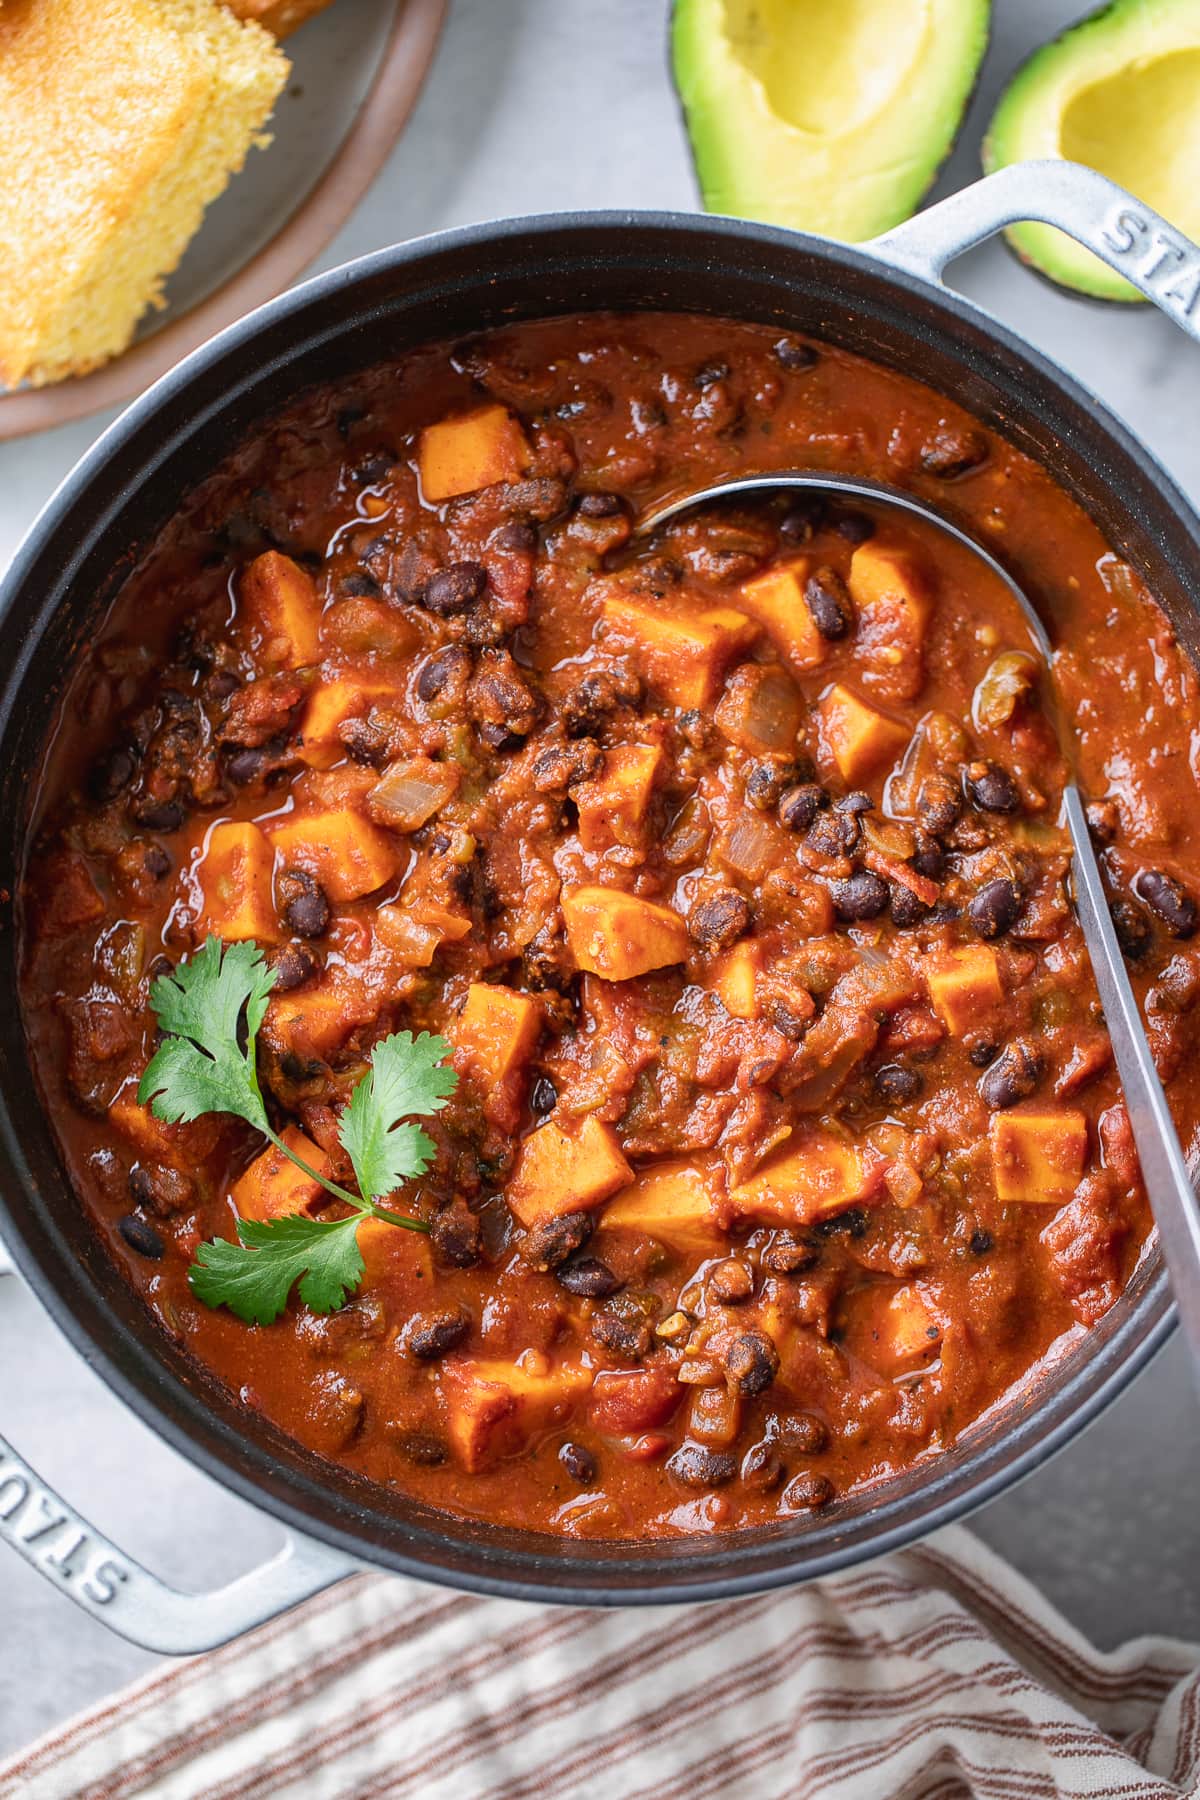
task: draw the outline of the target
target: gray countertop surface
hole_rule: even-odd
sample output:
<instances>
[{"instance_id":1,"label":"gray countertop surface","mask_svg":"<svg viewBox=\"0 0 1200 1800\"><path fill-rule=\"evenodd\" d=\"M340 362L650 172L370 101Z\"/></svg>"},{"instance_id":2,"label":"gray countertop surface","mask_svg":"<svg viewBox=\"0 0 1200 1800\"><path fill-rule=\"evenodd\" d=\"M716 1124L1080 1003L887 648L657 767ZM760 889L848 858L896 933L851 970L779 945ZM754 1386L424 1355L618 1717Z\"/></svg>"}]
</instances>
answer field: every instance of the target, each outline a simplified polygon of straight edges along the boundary
<instances>
[{"instance_id":1,"label":"gray countertop surface","mask_svg":"<svg viewBox=\"0 0 1200 1800\"><path fill-rule=\"evenodd\" d=\"M694 208L697 199L666 65L664 0L453 0L447 32L418 112L376 187L323 260L325 267L398 239L481 218L565 208L627 206ZM1200 1414L1180 1346L1175 1341L1103 1418L1055 1461L976 1518L974 1526L1101 1644L1149 1631L1200 1639ZM277 1542L276 1528L191 1468L128 1415L66 1346L22 1286L0 1282L0 1420L5 1435L100 1525L181 1586L212 1586L257 1560ZM1151 309L1106 309L1064 297L1024 272L999 244L991 244L953 269L952 281L1060 361L1134 426L1188 492L1200 495L1200 354ZM117 1641L5 1550L0 1553L0 1754L155 1666L157 1659ZM998 0L991 49L970 119L937 191L947 192L976 177L980 134L1000 84L1030 47L1085 10L1058 0ZM106 420L99 418L0 448L0 563L6 560L35 511ZM337 0L346 32L364 0Z\"/></svg>"}]
</instances>

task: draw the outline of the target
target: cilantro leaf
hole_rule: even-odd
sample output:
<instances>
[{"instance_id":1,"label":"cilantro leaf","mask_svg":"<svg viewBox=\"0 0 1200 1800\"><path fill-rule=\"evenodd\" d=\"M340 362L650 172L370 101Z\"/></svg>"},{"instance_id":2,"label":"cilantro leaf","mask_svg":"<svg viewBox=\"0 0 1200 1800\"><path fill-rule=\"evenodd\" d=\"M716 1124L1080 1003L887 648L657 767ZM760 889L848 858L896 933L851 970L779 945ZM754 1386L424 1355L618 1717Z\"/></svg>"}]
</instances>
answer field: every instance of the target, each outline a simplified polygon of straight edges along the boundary
<instances>
[{"instance_id":1,"label":"cilantro leaf","mask_svg":"<svg viewBox=\"0 0 1200 1800\"><path fill-rule=\"evenodd\" d=\"M142 1076L137 1096L156 1116L170 1122L189 1121L209 1112L232 1113L267 1133L269 1126L257 1079L254 1044L275 976L257 945L250 941L224 946L212 935L192 958L153 983L150 998L160 1026L167 1035ZM245 1046L239 1042L239 1029L245 1020Z\"/></svg>"},{"instance_id":2,"label":"cilantro leaf","mask_svg":"<svg viewBox=\"0 0 1200 1800\"><path fill-rule=\"evenodd\" d=\"M225 1305L246 1323L265 1325L274 1322L285 1310L292 1288L298 1284L299 1299L315 1313L325 1314L338 1310L358 1287L365 1269L356 1234L366 1215L359 1213L345 1219L327 1222L296 1214L265 1222L242 1219L237 1222L239 1245L219 1238L201 1245L188 1276L193 1291L210 1308Z\"/></svg>"},{"instance_id":3,"label":"cilantro leaf","mask_svg":"<svg viewBox=\"0 0 1200 1800\"><path fill-rule=\"evenodd\" d=\"M426 1133L417 1126L397 1123L408 1115L440 1111L455 1088L457 1077L447 1062L451 1047L439 1036L401 1032L377 1043L371 1055L371 1072L356 1085L340 1125L339 1139L350 1157L362 1196L373 1201L388 1195L408 1179L423 1173L433 1158L436 1149Z\"/></svg>"}]
</instances>

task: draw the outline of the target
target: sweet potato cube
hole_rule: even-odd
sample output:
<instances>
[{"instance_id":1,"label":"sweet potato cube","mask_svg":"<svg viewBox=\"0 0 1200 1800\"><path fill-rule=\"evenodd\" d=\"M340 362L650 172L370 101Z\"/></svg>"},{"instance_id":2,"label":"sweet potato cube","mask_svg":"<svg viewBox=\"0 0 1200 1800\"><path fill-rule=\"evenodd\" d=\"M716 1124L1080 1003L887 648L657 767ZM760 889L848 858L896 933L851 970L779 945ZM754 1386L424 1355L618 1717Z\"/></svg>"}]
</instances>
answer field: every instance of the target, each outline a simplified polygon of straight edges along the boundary
<instances>
[{"instance_id":1,"label":"sweet potato cube","mask_svg":"<svg viewBox=\"0 0 1200 1800\"><path fill-rule=\"evenodd\" d=\"M804 585L812 568L811 559L802 558L775 568L745 584L740 588L739 599L745 611L762 624L778 647L784 651L793 667L802 671L818 667L828 654L829 645L818 631L804 597Z\"/></svg>"},{"instance_id":2,"label":"sweet potato cube","mask_svg":"<svg viewBox=\"0 0 1200 1800\"><path fill-rule=\"evenodd\" d=\"M981 1022L1004 999L996 952L986 944L964 946L948 952L928 970L926 977L930 998L935 1010L953 1036L961 1037Z\"/></svg>"},{"instance_id":3,"label":"sweet potato cube","mask_svg":"<svg viewBox=\"0 0 1200 1800\"><path fill-rule=\"evenodd\" d=\"M552 1118L523 1141L504 1196L513 1215L527 1228L539 1219L595 1207L634 1179L613 1127L588 1114L569 1128Z\"/></svg>"},{"instance_id":4,"label":"sweet potato cube","mask_svg":"<svg viewBox=\"0 0 1200 1800\"><path fill-rule=\"evenodd\" d=\"M926 1360L936 1353L941 1341L941 1329L916 1288L907 1284L894 1291L872 1316L870 1358L883 1372L893 1374L916 1362Z\"/></svg>"},{"instance_id":5,"label":"sweet potato cube","mask_svg":"<svg viewBox=\"0 0 1200 1800\"><path fill-rule=\"evenodd\" d=\"M721 956L712 967L712 986L726 1011L733 1017L748 1020L758 1017L760 1009L758 990L762 974L762 946L754 940L744 938Z\"/></svg>"},{"instance_id":6,"label":"sweet potato cube","mask_svg":"<svg viewBox=\"0 0 1200 1800\"><path fill-rule=\"evenodd\" d=\"M730 1190L729 1201L736 1214L788 1226L811 1224L851 1207L870 1191L873 1177L857 1148L849 1140L816 1128L799 1130L781 1151L758 1168L748 1179Z\"/></svg>"},{"instance_id":7,"label":"sweet potato cube","mask_svg":"<svg viewBox=\"0 0 1200 1800\"><path fill-rule=\"evenodd\" d=\"M366 1219L358 1229L357 1242L365 1264L364 1286L373 1287L386 1283L391 1290L400 1285L414 1307L419 1307L424 1296L432 1292L435 1273L429 1236L379 1219ZM407 1214L407 1206L394 1201L392 1210Z\"/></svg>"},{"instance_id":8,"label":"sweet potato cube","mask_svg":"<svg viewBox=\"0 0 1200 1800\"><path fill-rule=\"evenodd\" d=\"M419 476L424 499L436 503L501 482L516 481L530 467L530 447L519 421L503 405L491 404L429 426L421 434L418 450Z\"/></svg>"},{"instance_id":9,"label":"sweet potato cube","mask_svg":"<svg viewBox=\"0 0 1200 1800\"><path fill-rule=\"evenodd\" d=\"M551 1369L538 1368L536 1359L530 1359L534 1366L488 1359L444 1363L440 1382L447 1403L449 1440L459 1462L471 1474L497 1459L520 1449L533 1436L566 1419L576 1401L591 1389L593 1372L567 1363Z\"/></svg>"},{"instance_id":10,"label":"sweet potato cube","mask_svg":"<svg viewBox=\"0 0 1200 1800\"><path fill-rule=\"evenodd\" d=\"M1082 1177L1088 1146L1087 1119L1081 1110L1040 1111L1017 1109L994 1114L990 1122L989 1137L997 1198L1003 1201L1058 1204L1072 1195Z\"/></svg>"},{"instance_id":11,"label":"sweet potato cube","mask_svg":"<svg viewBox=\"0 0 1200 1800\"><path fill-rule=\"evenodd\" d=\"M542 1013L536 999L503 986L476 982L469 986L465 1008L450 1031L465 1066L484 1085L495 1085L522 1068L532 1053L541 1029Z\"/></svg>"},{"instance_id":12,"label":"sweet potato cube","mask_svg":"<svg viewBox=\"0 0 1200 1800\"><path fill-rule=\"evenodd\" d=\"M688 949L687 928L681 917L669 908L614 889L588 885L564 892L561 902L569 944L579 969L612 981L626 980L686 960Z\"/></svg>"},{"instance_id":13,"label":"sweet potato cube","mask_svg":"<svg viewBox=\"0 0 1200 1800\"><path fill-rule=\"evenodd\" d=\"M311 767L328 768L346 756L346 750L338 735L339 728L347 719L364 716L378 702L400 704L402 695L396 684L348 678L320 682L309 697L300 726L301 757Z\"/></svg>"},{"instance_id":14,"label":"sweet potato cube","mask_svg":"<svg viewBox=\"0 0 1200 1800\"><path fill-rule=\"evenodd\" d=\"M612 633L637 648L646 679L670 704L683 710L703 706L713 701L728 663L749 648L761 632L759 623L740 610L724 607L677 609L631 596L615 595L604 603L603 616Z\"/></svg>"},{"instance_id":15,"label":"sweet potato cube","mask_svg":"<svg viewBox=\"0 0 1200 1800\"><path fill-rule=\"evenodd\" d=\"M304 1065L314 1060L329 1062L356 1026L362 1023L361 1011L348 1004L346 995L335 990L316 987L275 995L269 1001L264 1027L266 1041L283 1054L290 1054Z\"/></svg>"},{"instance_id":16,"label":"sweet potato cube","mask_svg":"<svg viewBox=\"0 0 1200 1800\"><path fill-rule=\"evenodd\" d=\"M817 710L823 747L832 758L843 780L851 785L861 782L884 766L897 761L909 739L908 730L896 721L879 712L842 684L834 684L821 699Z\"/></svg>"},{"instance_id":17,"label":"sweet potato cube","mask_svg":"<svg viewBox=\"0 0 1200 1800\"><path fill-rule=\"evenodd\" d=\"M207 1114L193 1121L173 1123L157 1118L147 1105L143 1105L135 1099L122 1096L113 1101L107 1112L108 1122L125 1137L137 1152L139 1160L166 1165L183 1173L193 1173L215 1147L222 1130L222 1119L220 1115Z\"/></svg>"},{"instance_id":18,"label":"sweet potato cube","mask_svg":"<svg viewBox=\"0 0 1200 1800\"><path fill-rule=\"evenodd\" d=\"M227 822L213 827L197 872L203 901L196 928L203 934L212 933L227 942L252 939L264 944L278 941L281 931L273 897L274 847L262 830L255 824Z\"/></svg>"},{"instance_id":19,"label":"sweet potato cube","mask_svg":"<svg viewBox=\"0 0 1200 1800\"><path fill-rule=\"evenodd\" d=\"M312 875L334 903L351 901L374 891L395 877L400 865L400 857L388 835L357 814L349 811L326 811L285 817L272 828L272 840L283 861Z\"/></svg>"},{"instance_id":20,"label":"sweet potato cube","mask_svg":"<svg viewBox=\"0 0 1200 1800\"><path fill-rule=\"evenodd\" d=\"M685 1161L672 1161L652 1165L606 1204L602 1217L603 1229L615 1228L691 1248L718 1240L719 1227L709 1182L704 1173Z\"/></svg>"},{"instance_id":21,"label":"sweet potato cube","mask_svg":"<svg viewBox=\"0 0 1200 1800\"><path fill-rule=\"evenodd\" d=\"M319 662L321 606L312 577L291 558L273 549L255 558L242 574L239 599L241 616L250 627L251 647L265 667L294 669Z\"/></svg>"},{"instance_id":22,"label":"sweet potato cube","mask_svg":"<svg viewBox=\"0 0 1200 1800\"><path fill-rule=\"evenodd\" d=\"M322 1184L299 1168L275 1144L269 1144L235 1183L230 1192L239 1217L265 1222L293 1214L311 1212L316 1204L329 1196ZM288 1126L281 1135L287 1146L321 1175L328 1170L328 1157L295 1126Z\"/></svg>"},{"instance_id":23,"label":"sweet potato cube","mask_svg":"<svg viewBox=\"0 0 1200 1800\"><path fill-rule=\"evenodd\" d=\"M589 852L602 852L617 844L634 847L641 843L653 788L664 759L662 749L654 746L626 745L608 749L600 774L571 790L577 807L580 844Z\"/></svg>"},{"instance_id":24,"label":"sweet potato cube","mask_svg":"<svg viewBox=\"0 0 1200 1800\"><path fill-rule=\"evenodd\" d=\"M863 668L863 680L884 698L899 701L915 698L923 682L923 648L932 606L932 592L928 574L916 558L904 550L872 539L856 549L851 561L848 586L859 617L854 651Z\"/></svg>"}]
</instances>

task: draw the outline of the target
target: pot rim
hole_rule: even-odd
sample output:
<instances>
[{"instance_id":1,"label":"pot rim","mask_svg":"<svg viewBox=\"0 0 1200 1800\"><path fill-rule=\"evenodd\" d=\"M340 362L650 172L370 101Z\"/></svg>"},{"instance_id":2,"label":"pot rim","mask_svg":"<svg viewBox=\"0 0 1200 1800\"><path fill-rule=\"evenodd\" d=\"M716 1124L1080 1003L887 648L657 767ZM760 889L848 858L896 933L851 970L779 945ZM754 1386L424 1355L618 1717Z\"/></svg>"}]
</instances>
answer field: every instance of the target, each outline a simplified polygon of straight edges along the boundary
<instances>
[{"instance_id":1,"label":"pot rim","mask_svg":"<svg viewBox=\"0 0 1200 1800\"><path fill-rule=\"evenodd\" d=\"M906 1546L973 1511L1037 1470L1104 1410L1158 1352L1174 1328L1175 1316L1161 1262L1132 1303L1112 1333L1110 1371L1091 1387L1086 1361L1055 1394L1063 1413L1056 1426L987 1474L971 1476L970 1463L981 1451L965 1452L966 1469L948 1469L946 1452L931 1464L921 1491L930 1493L929 1506L894 1501L914 1512L874 1534L869 1543L836 1543L823 1552L765 1568L744 1564L733 1574L687 1579L687 1571L710 1559L699 1554L678 1564L682 1580L658 1572L631 1586L604 1581L605 1564L583 1562L562 1582L540 1579L538 1562L554 1563L565 1542L549 1535L528 1536L545 1550L522 1556L523 1574L493 1573L485 1550L470 1568L436 1566L403 1546L370 1544L334 1519L310 1512L285 1493L268 1491L252 1469L253 1457L223 1456L168 1411L160 1390L179 1386L148 1334L132 1345L136 1372L122 1364L39 1271L37 1254L0 1191L0 1225L12 1260L47 1312L81 1357L149 1428L206 1475L294 1531L372 1566L482 1595L599 1606L714 1600L753 1593L827 1575ZM0 579L0 620L11 613L45 547L61 532L90 486L149 422L159 419L177 442L193 434L211 405L188 411L188 392L199 377L272 326L298 318L309 305L344 295L341 323L329 336L335 339L354 327L354 295L368 282L446 251L493 252L509 243L579 233L645 232L663 236L658 258L668 255L670 242L713 236L729 251L758 245L855 269L937 305L945 313L984 332L990 347L1005 351L1094 419L1116 449L1152 476L1166 506L1190 532L1200 555L1200 519L1176 484L1131 429L1067 371L973 300L863 247L729 217L673 211L623 209L533 214L452 228L384 248L317 275L251 312L200 346L129 405L81 456L37 514ZM752 1541L764 1544L769 1527L740 1533L715 1533L701 1541L714 1559ZM4 688L18 691L39 632L26 637ZM632 1545L665 1558L678 1540L662 1539ZM207 1413L213 1428L221 1425L201 1398L191 1397L185 1411ZM448 1535L474 1522L446 1513ZM625 1549L626 1541L596 1545L597 1552ZM0 1121L8 1118L8 1099L0 1090ZM259 1460L270 1460L269 1448L254 1447ZM1045 1406L1036 1398L1028 1413L1036 1416ZM483 259L475 283L488 280Z\"/></svg>"}]
</instances>

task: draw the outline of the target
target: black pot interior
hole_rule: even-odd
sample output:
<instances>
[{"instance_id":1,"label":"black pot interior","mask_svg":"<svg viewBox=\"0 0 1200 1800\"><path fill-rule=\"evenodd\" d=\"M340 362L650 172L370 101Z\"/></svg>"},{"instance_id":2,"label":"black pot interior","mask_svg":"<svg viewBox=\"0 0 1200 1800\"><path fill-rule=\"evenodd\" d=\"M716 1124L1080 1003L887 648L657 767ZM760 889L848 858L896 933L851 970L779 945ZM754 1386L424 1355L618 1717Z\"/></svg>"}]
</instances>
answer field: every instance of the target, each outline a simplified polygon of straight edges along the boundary
<instances>
[{"instance_id":1,"label":"black pot interior","mask_svg":"<svg viewBox=\"0 0 1200 1800\"><path fill-rule=\"evenodd\" d=\"M1156 1257L1147 1255L1122 1302L946 1453L819 1519L722 1537L633 1544L583 1544L453 1519L380 1490L314 1458L236 1403L159 1332L92 1234L68 1186L31 1077L18 1011L13 914L28 809L49 719L74 654L139 549L233 445L307 386L347 376L420 344L523 318L598 309L683 309L769 322L817 335L919 377L954 397L1052 469L1161 597L1192 659L1200 661L1200 627L1189 581L1200 551L1197 522L1154 462L1079 389L973 308L850 250L765 229L703 219L595 216L486 226L387 253L321 279L222 336L130 410L70 480L14 563L3 591L0 667L8 672L0 700L0 1223L17 1260L74 1344L160 1433L225 1483L305 1531L380 1564L487 1591L604 1603L711 1596L810 1577L909 1540L992 1496L1057 1449L1140 1368L1169 1328L1167 1287Z\"/></svg>"}]
</instances>

